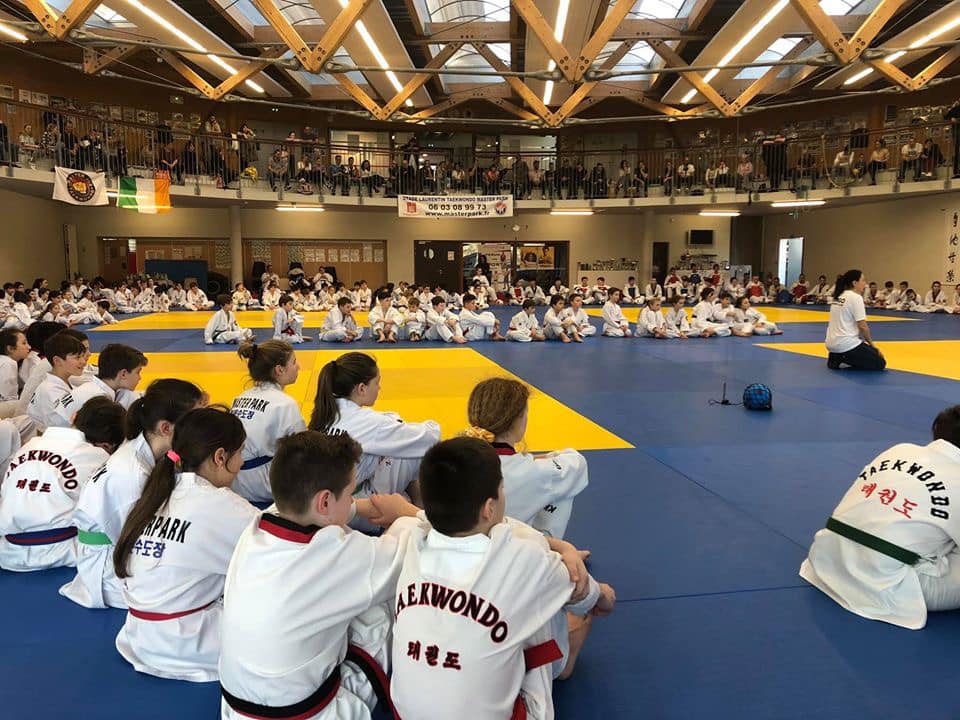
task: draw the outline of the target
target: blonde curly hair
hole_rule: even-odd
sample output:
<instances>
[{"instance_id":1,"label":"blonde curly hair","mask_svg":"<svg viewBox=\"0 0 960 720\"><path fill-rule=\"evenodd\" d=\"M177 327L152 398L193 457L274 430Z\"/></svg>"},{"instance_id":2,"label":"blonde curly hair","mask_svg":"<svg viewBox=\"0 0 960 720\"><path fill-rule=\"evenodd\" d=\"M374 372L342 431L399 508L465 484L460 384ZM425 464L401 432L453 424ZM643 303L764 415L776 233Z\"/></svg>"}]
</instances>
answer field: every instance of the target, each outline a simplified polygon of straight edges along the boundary
<instances>
[{"instance_id":1,"label":"blonde curly hair","mask_svg":"<svg viewBox=\"0 0 960 720\"><path fill-rule=\"evenodd\" d=\"M468 420L470 427L462 434L492 443L495 438L504 434L510 429L526 408L530 395L530 388L521 382L510 378L497 377L482 381L475 386L470 395L468 402Z\"/></svg>"}]
</instances>

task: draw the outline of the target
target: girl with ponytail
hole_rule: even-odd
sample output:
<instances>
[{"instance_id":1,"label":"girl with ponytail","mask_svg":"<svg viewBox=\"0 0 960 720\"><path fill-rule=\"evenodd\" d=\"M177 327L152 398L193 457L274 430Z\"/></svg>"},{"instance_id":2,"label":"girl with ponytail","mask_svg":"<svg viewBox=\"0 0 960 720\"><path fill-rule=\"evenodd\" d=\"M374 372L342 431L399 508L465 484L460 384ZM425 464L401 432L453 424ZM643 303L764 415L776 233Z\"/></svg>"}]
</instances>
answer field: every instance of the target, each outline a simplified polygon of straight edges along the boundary
<instances>
[{"instance_id":1,"label":"girl with ponytail","mask_svg":"<svg viewBox=\"0 0 960 720\"><path fill-rule=\"evenodd\" d=\"M292 345L282 340L269 340L263 343L245 342L238 348L238 355L247 362L248 372L254 384L233 401L231 412L240 419L246 432L246 439L243 450L243 465L233 484L234 491L251 502L273 502L269 476L273 457L280 439L305 430L306 425L296 400L284 392L284 388L297 382L300 368Z\"/></svg>"},{"instance_id":2,"label":"girl with ponytail","mask_svg":"<svg viewBox=\"0 0 960 720\"><path fill-rule=\"evenodd\" d=\"M175 425L187 412L207 404L208 398L197 386L183 380L169 378L152 381L144 394L130 405L125 422L126 441L94 475L81 492L74 519L78 532L77 577L61 589L61 594L88 608L118 607L126 608L119 581L114 574L111 559L113 548L130 511L139 498L148 476L157 462L170 448Z\"/></svg>"},{"instance_id":3,"label":"girl with ponytail","mask_svg":"<svg viewBox=\"0 0 960 720\"><path fill-rule=\"evenodd\" d=\"M530 392L528 387L517 380L506 378L492 378L475 385L468 402L468 419L470 426L464 434L491 443L500 458L506 501L505 514L533 527L549 537L562 539L571 515L574 498L587 487L589 481L586 458L574 449L559 450L540 455L516 451L516 446L521 444L526 433Z\"/></svg>"},{"instance_id":4,"label":"girl with ponytail","mask_svg":"<svg viewBox=\"0 0 960 720\"><path fill-rule=\"evenodd\" d=\"M862 370L883 370L886 365L885 357L873 344L871 333L867 324L863 292L867 284L863 274L859 269L852 269L838 277L832 295L830 310L830 318L825 342L828 353L827 368L837 370L843 365Z\"/></svg>"},{"instance_id":5,"label":"girl with ponytail","mask_svg":"<svg viewBox=\"0 0 960 720\"><path fill-rule=\"evenodd\" d=\"M115 575L123 580L123 594L130 610L115 642L119 652L137 671L165 678L207 683L218 679L222 598L230 558L243 531L260 515L256 508L229 489L241 465L245 435L241 421L223 407L193 409L178 419L168 450L156 461L140 496L125 520L112 556Z\"/></svg>"},{"instance_id":6,"label":"girl with ponytail","mask_svg":"<svg viewBox=\"0 0 960 720\"><path fill-rule=\"evenodd\" d=\"M357 496L366 497L372 494L407 493L414 504L421 505L417 480L420 462L427 450L440 440L440 428L436 422L406 423L396 414L372 409L380 390L380 373L374 358L364 353L349 352L326 364L320 373L314 407L309 429L329 434L347 433L361 445L362 453L357 471Z\"/></svg>"}]
</instances>

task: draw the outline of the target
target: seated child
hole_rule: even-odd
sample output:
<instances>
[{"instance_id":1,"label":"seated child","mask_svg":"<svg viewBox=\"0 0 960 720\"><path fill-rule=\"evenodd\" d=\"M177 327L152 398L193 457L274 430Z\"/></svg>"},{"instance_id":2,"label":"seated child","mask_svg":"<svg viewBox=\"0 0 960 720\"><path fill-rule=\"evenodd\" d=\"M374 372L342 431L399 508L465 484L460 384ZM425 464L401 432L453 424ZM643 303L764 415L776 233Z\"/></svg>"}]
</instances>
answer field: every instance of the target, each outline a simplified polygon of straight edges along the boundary
<instances>
[{"instance_id":1,"label":"seated child","mask_svg":"<svg viewBox=\"0 0 960 720\"><path fill-rule=\"evenodd\" d=\"M377 303L368 315L368 322L372 333L376 338L377 343L389 342L396 343L403 319L401 313L392 306L392 299L389 291L383 289L377 293Z\"/></svg>"},{"instance_id":2,"label":"seated child","mask_svg":"<svg viewBox=\"0 0 960 720\"><path fill-rule=\"evenodd\" d=\"M521 311L512 317L506 337L510 340L519 342L542 341L546 338L540 328L540 324L536 316L535 310L536 300L529 298L523 302Z\"/></svg>"},{"instance_id":3,"label":"seated child","mask_svg":"<svg viewBox=\"0 0 960 720\"><path fill-rule=\"evenodd\" d=\"M579 332L576 321L571 314L564 317L564 296L560 294L554 294L551 298L549 307L544 318L544 339L558 339L565 343L576 342L582 342L582 337Z\"/></svg>"},{"instance_id":4,"label":"seated child","mask_svg":"<svg viewBox=\"0 0 960 720\"><path fill-rule=\"evenodd\" d=\"M742 297L737 302L735 308L735 324L740 325L748 325L751 333L757 335L779 335L784 333L776 324L767 320L764 314L752 306L748 297Z\"/></svg>"},{"instance_id":5,"label":"seated child","mask_svg":"<svg viewBox=\"0 0 960 720\"><path fill-rule=\"evenodd\" d=\"M426 315L420 307L419 299L415 297L411 297L407 307L400 309L401 319L402 324L400 329L400 333L403 338L413 342L419 342L423 337L426 327Z\"/></svg>"},{"instance_id":6,"label":"seated child","mask_svg":"<svg viewBox=\"0 0 960 720\"><path fill-rule=\"evenodd\" d=\"M188 290L186 294L186 308L194 311L207 310L214 308L214 302L209 300L203 290L199 288L196 282L191 282ZM218 304L223 305L218 298Z\"/></svg>"},{"instance_id":7,"label":"seated child","mask_svg":"<svg viewBox=\"0 0 960 720\"><path fill-rule=\"evenodd\" d=\"M540 288L535 280L532 280L527 286L524 292L525 299L533 300L536 305L547 305L547 300L542 288Z\"/></svg>"},{"instance_id":8,"label":"seated child","mask_svg":"<svg viewBox=\"0 0 960 720\"><path fill-rule=\"evenodd\" d=\"M583 309L584 299L580 294L576 293L570 295L568 300L569 306L563 309L560 315L561 321L572 320L571 327L575 327L581 338L593 336L597 333L597 328L589 320L589 318Z\"/></svg>"},{"instance_id":9,"label":"seated child","mask_svg":"<svg viewBox=\"0 0 960 720\"><path fill-rule=\"evenodd\" d=\"M446 305L442 298L436 297L431 300L431 307L426 316L427 331L425 336L430 340L440 340L462 344L467 342L460 324L458 316L446 308Z\"/></svg>"},{"instance_id":10,"label":"seated child","mask_svg":"<svg viewBox=\"0 0 960 720\"><path fill-rule=\"evenodd\" d=\"M204 340L206 344L235 344L254 337L252 330L240 327L236 320L233 310L231 295L221 294L217 298L220 309L212 315L204 330Z\"/></svg>"},{"instance_id":11,"label":"seated child","mask_svg":"<svg viewBox=\"0 0 960 720\"><path fill-rule=\"evenodd\" d=\"M57 426L70 427L74 421L74 417L89 400L95 397L104 397L113 402L120 403L125 409L138 397L136 389L140 382L142 369L147 366L148 361L144 354L135 348L121 344L112 343L105 346L101 351L98 359L97 374L58 398L54 406L54 413L60 416Z\"/></svg>"},{"instance_id":12,"label":"seated child","mask_svg":"<svg viewBox=\"0 0 960 720\"><path fill-rule=\"evenodd\" d=\"M76 565L77 530L73 523L75 507L81 490L123 441L123 425L125 412L121 406L104 397L95 397L82 406L76 415L73 427L51 427L42 435L30 440L12 457L0 490L3 500L0 507L0 568L13 571L29 571Z\"/></svg>"},{"instance_id":13,"label":"seated child","mask_svg":"<svg viewBox=\"0 0 960 720\"><path fill-rule=\"evenodd\" d=\"M353 305L349 297L341 297L337 302L337 306L329 311L323 322L320 338L322 342L337 342L348 343L362 339L363 329L358 327L352 315Z\"/></svg>"},{"instance_id":14,"label":"seated child","mask_svg":"<svg viewBox=\"0 0 960 720\"><path fill-rule=\"evenodd\" d=\"M641 312L637 326L636 337L649 337L657 339L678 338L680 333L675 328L668 325L661 308L661 302L659 298L653 297L648 300Z\"/></svg>"},{"instance_id":15,"label":"seated child","mask_svg":"<svg viewBox=\"0 0 960 720\"><path fill-rule=\"evenodd\" d=\"M67 331L61 331L48 339L44 346L44 353L52 368L37 387L26 409L26 413L33 420L38 432L42 432L47 428L53 426L69 427L70 423L65 421L56 411L57 401L73 390L68 379L81 376L86 365L87 353L82 342L75 336L67 334Z\"/></svg>"},{"instance_id":16,"label":"seated child","mask_svg":"<svg viewBox=\"0 0 960 720\"><path fill-rule=\"evenodd\" d=\"M623 290L623 302L629 304L643 304L646 299L638 285L636 283L636 279L634 276L630 276L626 285Z\"/></svg>"},{"instance_id":17,"label":"seated child","mask_svg":"<svg viewBox=\"0 0 960 720\"><path fill-rule=\"evenodd\" d=\"M714 310L712 320L717 323L726 325L734 336L743 337L752 335L752 324L745 321L738 321L736 310L732 302L732 297L730 293L723 291L720 295L720 301L713 306Z\"/></svg>"},{"instance_id":18,"label":"seated child","mask_svg":"<svg viewBox=\"0 0 960 720\"><path fill-rule=\"evenodd\" d=\"M675 331L680 339L687 339L693 337L700 337L701 334L699 329L691 327L685 307L686 303L686 299L680 296L675 296L671 301L671 306L666 315L666 322L668 331Z\"/></svg>"},{"instance_id":19,"label":"seated child","mask_svg":"<svg viewBox=\"0 0 960 720\"><path fill-rule=\"evenodd\" d=\"M298 344L312 340L311 337L303 335L304 319L294 308L294 299L289 295L285 295L280 298L279 306L273 316L273 340L285 340L293 344Z\"/></svg>"},{"instance_id":20,"label":"seated child","mask_svg":"<svg viewBox=\"0 0 960 720\"><path fill-rule=\"evenodd\" d=\"M392 655L391 694L400 717L422 720L449 720L453 718L496 720L512 717L552 718L552 682L554 675L568 676L589 630L592 617L610 613L616 604L613 588L598 585L574 560L572 573L551 546L569 556L576 549L560 540L548 539L522 523L504 519L506 496L500 460L489 442L463 436L442 442L426 453L421 471L428 527L421 525L411 531L397 589ZM429 588L442 588L446 597L430 593ZM567 611L575 618L569 627ZM465 610L468 600L476 609Z\"/></svg>"},{"instance_id":21,"label":"seated child","mask_svg":"<svg viewBox=\"0 0 960 720\"><path fill-rule=\"evenodd\" d=\"M381 511L392 504L403 514L414 515L418 509L397 495L354 499L357 464L361 456L360 445L347 434L331 435L306 431L280 439L270 472L270 487L276 506L243 531L229 566L225 587L220 661L221 719L234 720L257 717L335 720L342 718L370 718L377 699L387 688L373 688L370 678L384 678L388 667L393 598L409 532L420 523L411 517L397 519L380 538L349 530L346 526L356 513L389 525Z\"/></svg>"},{"instance_id":22,"label":"seated child","mask_svg":"<svg viewBox=\"0 0 960 720\"><path fill-rule=\"evenodd\" d=\"M731 334L730 327L724 323L714 322L715 304L713 300L716 292L713 288L708 287L701 292L700 301L693 309L692 328L699 332L699 336L704 338L714 336L726 337Z\"/></svg>"},{"instance_id":23,"label":"seated child","mask_svg":"<svg viewBox=\"0 0 960 720\"><path fill-rule=\"evenodd\" d=\"M484 340L504 341L506 338L499 333L500 321L490 312L480 312L477 303L477 297L468 293L463 298L463 309L459 316L459 322L463 332L463 336L469 342Z\"/></svg>"},{"instance_id":24,"label":"seated child","mask_svg":"<svg viewBox=\"0 0 960 720\"><path fill-rule=\"evenodd\" d=\"M623 314L620 304L621 293L619 289L611 289L608 296L609 298L605 303L602 311L603 327L602 334L609 337L630 337L632 334L629 323Z\"/></svg>"}]
</instances>

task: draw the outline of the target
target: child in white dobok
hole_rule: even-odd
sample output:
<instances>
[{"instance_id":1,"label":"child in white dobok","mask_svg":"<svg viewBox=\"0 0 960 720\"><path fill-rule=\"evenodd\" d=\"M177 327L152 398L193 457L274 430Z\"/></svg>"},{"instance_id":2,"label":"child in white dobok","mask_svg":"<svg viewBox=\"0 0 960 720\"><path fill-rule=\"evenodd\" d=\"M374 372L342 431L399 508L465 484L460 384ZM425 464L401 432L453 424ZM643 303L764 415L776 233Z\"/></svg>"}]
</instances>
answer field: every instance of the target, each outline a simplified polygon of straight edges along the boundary
<instances>
[{"instance_id":1,"label":"child in white dobok","mask_svg":"<svg viewBox=\"0 0 960 720\"><path fill-rule=\"evenodd\" d=\"M558 339L565 343L574 342L582 342L582 337L578 328L577 323L572 314L565 315L563 295L558 293L551 296L550 306L545 314L544 321L544 338L549 339Z\"/></svg>"},{"instance_id":2,"label":"child in white dobok","mask_svg":"<svg viewBox=\"0 0 960 720\"><path fill-rule=\"evenodd\" d=\"M236 343L253 338L252 330L240 327L236 320L233 310L232 297L223 293L216 298L221 308L209 319L204 331L204 339L206 344L223 344Z\"/></svg>"},{"instance_id":3,"label":"child in white dobok","mask_svg":"<svg viewBox=\"0 0 960 720\"><path fill-rule=\"evenodd\" d=\"M523 302L521 311L513 316L506 336L508 340L520 342L543 341L545 338L535 314L536 300L529 298Z\"/></svg>"},{"instance_id":4,"label":"child in white dobok","mask_svg":"<svg viewBox=\"0 0 960 720\"><path fill-rule=\"evenodd\" d=\"M289 295L283 295L280 300L279 306L273 316L273 339L286 341L293 344L299 344L313 339L303 335L304 319L294 308L294 299Z\"/></svg>"},{"instance_id":5,"label":"child in white dobok","mask_svg":"<svg viewBox=\"0 0 960 720\"><path fill-rule=\"evenodd\" d=\"M628 337L632 336L630 325L623 313L620 305L621 293L619 289L614 288L609 291L608 299L603 306L602 314L603 324L603 335L610 337Z\"/></svg>"},{"instance_id":6,"label":"child in white dobok","mask_svg":"<svg viewBox=\"0 0 960 720\"><path fill-rule=\"evenodd\" d=\"M774 322L768 321L765 315L757 309L751 305L749 297L742 297L736 302L735 313L735 318L737 323L743 325L749 325L752 333L756 335L778 335L783 333Z\"/></svg>"}]
</instances>

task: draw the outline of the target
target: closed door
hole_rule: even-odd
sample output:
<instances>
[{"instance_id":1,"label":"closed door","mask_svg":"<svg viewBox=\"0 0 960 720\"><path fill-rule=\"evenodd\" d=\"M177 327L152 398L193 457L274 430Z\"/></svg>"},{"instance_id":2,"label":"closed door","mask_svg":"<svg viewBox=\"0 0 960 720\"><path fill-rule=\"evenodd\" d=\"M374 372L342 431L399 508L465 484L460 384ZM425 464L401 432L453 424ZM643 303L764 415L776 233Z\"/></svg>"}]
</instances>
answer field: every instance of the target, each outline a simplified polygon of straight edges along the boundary
<instances>
[{"instance_id":1,"label":"closed door","mask_svg":"<svg viewBox=\"0 0 960 720\"><path fill-rule=\"evenodd\" d=\"M462 251L460 242L446 241L417 241L415 248L414 282L418 285L427 285L432 288L441 285L449 291L459 291L461 287L461 271Z\"/></svg>"},{"instance_id":2,"label":"closed door","mask_svg":"<svg viewBox=\"0 0 960 720\"><path fill-rule=\"evenodd\" d=\"M101 266L100 273L108 283L113 283L125 280L128 274L127 265L127 239L101 238L102 247Z\"/></svg>"},{"instance_id":3,"label":"closed door","mask_svg":"<svg viewBox=\"0 0 960 720\"><path fill-rule=\"evenodd\" d=\"M669 261L669 242L654 242L653 246L651 275L657 278L658 282L662 284L665 279Z\"/></svg>"}]
</instances>

